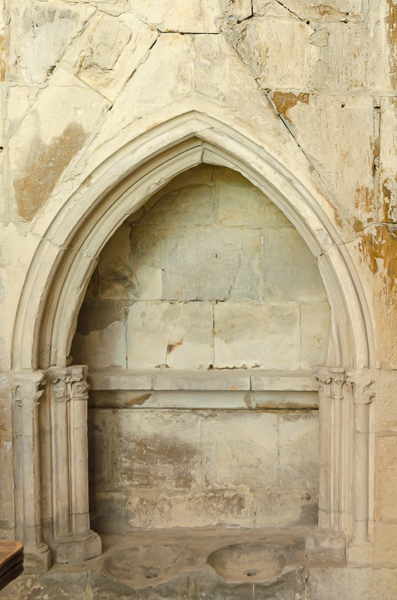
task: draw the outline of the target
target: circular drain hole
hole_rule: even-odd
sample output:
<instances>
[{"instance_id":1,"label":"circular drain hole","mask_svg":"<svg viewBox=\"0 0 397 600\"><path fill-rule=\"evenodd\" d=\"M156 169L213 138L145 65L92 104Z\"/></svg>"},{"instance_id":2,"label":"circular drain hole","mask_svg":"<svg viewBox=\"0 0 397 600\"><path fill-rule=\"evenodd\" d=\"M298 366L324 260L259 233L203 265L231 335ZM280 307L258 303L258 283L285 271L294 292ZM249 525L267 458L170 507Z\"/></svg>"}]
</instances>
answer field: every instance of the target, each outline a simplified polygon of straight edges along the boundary
<instances>
[{"instance_id":1,"label":"circular drain hole","mask_svg":"<svg viewBox=\"0 0 397 600\"><path fill-rule=\"evenodd\" d=\"M248 571L244 574L248 577L255 577L258 573L258 572L254 570L249 570L251 571Z\"/></svg>"},{"instance_id":2,"label":"circular drain hole","mask_svg":"<svg viewBox=\"0 0 397 600\"><path fill-rule=\"evenodd\" d=\"M158 577L159 576L159 572L157 571L150 571L145 574L145 578L148 579L154 579Z\"/></svg>"}]
</instances>

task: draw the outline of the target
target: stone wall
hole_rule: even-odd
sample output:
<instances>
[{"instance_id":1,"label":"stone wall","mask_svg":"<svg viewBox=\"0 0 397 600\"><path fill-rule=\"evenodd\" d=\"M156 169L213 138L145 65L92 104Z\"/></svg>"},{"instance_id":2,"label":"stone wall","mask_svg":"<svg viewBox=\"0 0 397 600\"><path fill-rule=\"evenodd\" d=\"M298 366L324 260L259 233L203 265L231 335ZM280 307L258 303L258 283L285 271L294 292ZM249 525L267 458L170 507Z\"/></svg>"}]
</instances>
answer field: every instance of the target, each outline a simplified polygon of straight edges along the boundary
<instances>
[{"instance_id":1,"label":"stone wall","mask_svg":"<svg viewBox=\"0 0 397 600\"><path fill-rule=\"evenodd\" d=\"M303 370L325 361L329 334L330 311L316 261L304 241L280 210L240 174L219 167L201 166L183 173L149 200L137 214L133 214L111 238L101 254L82 307L72 348L73 360L94 369L115 368L142 370L213 370L248 369ZM91 519L98 532L122 533L138 527L197 527L218 525L247 527L315 525L317 517L318 467L318 429L316 405L306 413L295 409L289 413L283 399L293 403L299 395L291 392L273 400L282 413L259 410L252 414L237 408L237 398L247 399L246 391L202 391L199 400L195 391L176 391L122 392L91 391L90 431ZM176 410L177 402L190 406Z\"/></svg>"},{"instance_id":2,"label":"stone wall","mask_svg":"<svg viewBox=\"0 0 397 600\"><path fill-rule=\"evenodd\" d=\"M136 214L132 215L112 237L103 250L80 312L77 330L71 352L74 362L96 368L113 367L136 369L219 369L248 368L292 370L309 369L314 364L322 364L326 358L329 333L330 312L316 260L297 231L277 207L240 175L228 169L203 166L193 169L178 177L156 195Z\"/></svg>"}]
</instances>

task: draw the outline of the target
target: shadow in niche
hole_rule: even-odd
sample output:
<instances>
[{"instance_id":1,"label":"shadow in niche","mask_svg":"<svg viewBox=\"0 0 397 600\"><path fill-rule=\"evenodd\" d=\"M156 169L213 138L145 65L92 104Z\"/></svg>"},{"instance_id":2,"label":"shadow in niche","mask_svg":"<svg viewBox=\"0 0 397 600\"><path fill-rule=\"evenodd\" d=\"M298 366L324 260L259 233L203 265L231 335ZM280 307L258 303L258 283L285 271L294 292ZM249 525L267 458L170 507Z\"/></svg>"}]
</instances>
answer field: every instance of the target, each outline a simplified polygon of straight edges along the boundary
<instances>
[{"instance_id":1,"label":"shadow in niche","mask_svg":"<svg viewBox=\"0 0 397 600\"><path fill-rule=\"evenodd\" d=\"M106 552L100 562L103 576L137 589L163 585L191 573L204 572L220 585L257 584L280 586L299 577L305 562L304 539L317 522L318 459L317 454L317 389L308 365L325 360L329 329L329 308L316 261L301 237L281 211L241 175L224 168L203 165L178 176L121 226L103 249L81 310L72 350L75 362L89 365L90 394L89 411L90 516L92 528L102 536Z\"/></svg>"}]
</instances>

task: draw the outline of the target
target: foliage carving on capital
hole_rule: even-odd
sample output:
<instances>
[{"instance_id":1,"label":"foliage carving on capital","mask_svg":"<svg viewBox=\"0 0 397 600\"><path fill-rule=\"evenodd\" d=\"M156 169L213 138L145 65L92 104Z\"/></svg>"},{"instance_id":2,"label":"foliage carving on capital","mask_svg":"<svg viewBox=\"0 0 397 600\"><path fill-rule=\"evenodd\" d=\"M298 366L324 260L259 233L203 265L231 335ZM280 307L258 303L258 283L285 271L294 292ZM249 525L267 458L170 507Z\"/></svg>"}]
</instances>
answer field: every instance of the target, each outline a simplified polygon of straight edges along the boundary
<instances>
[{"instance_id":1,"label":"foliage carving on capital","mask_svg":"<svg viewBox=\"0 0 397 600\"><path fill-rule=\"evenodd\" d=\"M319 391L323 393L327 387L328 397L333 398L341 398L341 394L343 386L346 382L346 370L342 367L324 366L322 365L313 367L314 378L319 382Z\"/></svg>"},{"instance_id":2,"label":"foliage carving on capital","mask_svg":"<svg viewBox=\"0 0 397 600\"><path fill-rule=\"evenodd\" d=\"M72 400L88 400L88 394L89 386L86 380L86 368L81 366L77 367L58 368L52 368L50 371L50 379L53 389L55 398L57 402L62 403Z\"/></svg>"},{"instance_id":3,"label":"foliage carving on capital","mask_svg":"<svg viewBox=\"0 0 397 600\"><path fill-rule=\"evenodd\" d=\"M347 374L347 384L352 387L354 394L354 404L365 405L370 404L374 401L376 393L376 372L372 369L365 369L361 370L350 370Z\"/></svg>"},{"instance_id":4,"label":"foliage carving on capital","mask_svg":"<svg viewBox=\"0 0 397 600\"><path fill-rule=\"evenodd\" d=\"M40 399L44 391L44 373L40 371L30 371L24 372L23 371L14 374L11 390L12 390L12 400L15 406L20 407L33 408L39 405Z\"/></svg>"}]
</instances>

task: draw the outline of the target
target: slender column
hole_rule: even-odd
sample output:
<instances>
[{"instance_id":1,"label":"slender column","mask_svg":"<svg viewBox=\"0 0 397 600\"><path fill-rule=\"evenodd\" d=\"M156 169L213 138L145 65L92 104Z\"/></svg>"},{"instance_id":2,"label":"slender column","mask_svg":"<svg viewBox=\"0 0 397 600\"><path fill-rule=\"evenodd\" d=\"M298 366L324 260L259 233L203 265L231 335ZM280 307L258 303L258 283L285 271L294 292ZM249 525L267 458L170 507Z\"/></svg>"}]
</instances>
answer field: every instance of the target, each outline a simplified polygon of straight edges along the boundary
<instances>
[{"instance_id":1,"label":"slender column","mask_svg":"<svg viewBox=\"0 0 397 600\"><path fill-rule=\"evenodd\" d=\"M369 521L371 517L369 513L370 499L370 460L369 441L370 429L369 425L370 417L370 405L374 400L376 392L375 387L376 383L375 370L348 371L348 384L352 386L353 391L354 409L354 450L355 456L354 467L354 530L353 541L358 544L365 543L368 539L368 533Z\"/></svg>"},{"instance_id":2,"label":"slender column","mask_svg":"<svg viewBox=\"0 0 397 600\"><path fill-rule=\"evenodd\" d=\"M86 380L87 366L72 366L64 368L49 368L49 377L51 384L51 402L53 465L54 549L57 562L77 562L101 555L101 541L98 535L90 530L89 516L87 414L88 386Z\"/></svg>"},{"instance_id":3,"label":"slender column","mask_svg":"<svg viewBox=\"0 0 397 600\"><path fill-rule=\"evenodd\" d=\"M43 393L42 385L44 381L45 373L40 371L22 371L11 374L12 387L12 409L13 431L14 462L15 498L16 532L16 539L21 541L25 547L26 564L27 570L36 572L47 571L50 566L50 552L48 547L42 540L41 519L40 484L39 429L38 416L39 401Z\"/></svg>"},{"instance_id":4,"label":"slender column","mask_svg":"<svg viewBox=\"0 0 397 600\"><path fill-rule=\"evenodd\" d=\"M339 530L341 525L343 479L342 460L342 435L343 413L343 387L345 383L345 372L344 368L320 366L314 369L315 376L319 383L319 418L320 440L319 473L319 528Z\"/></svg>"}]
</instances>

